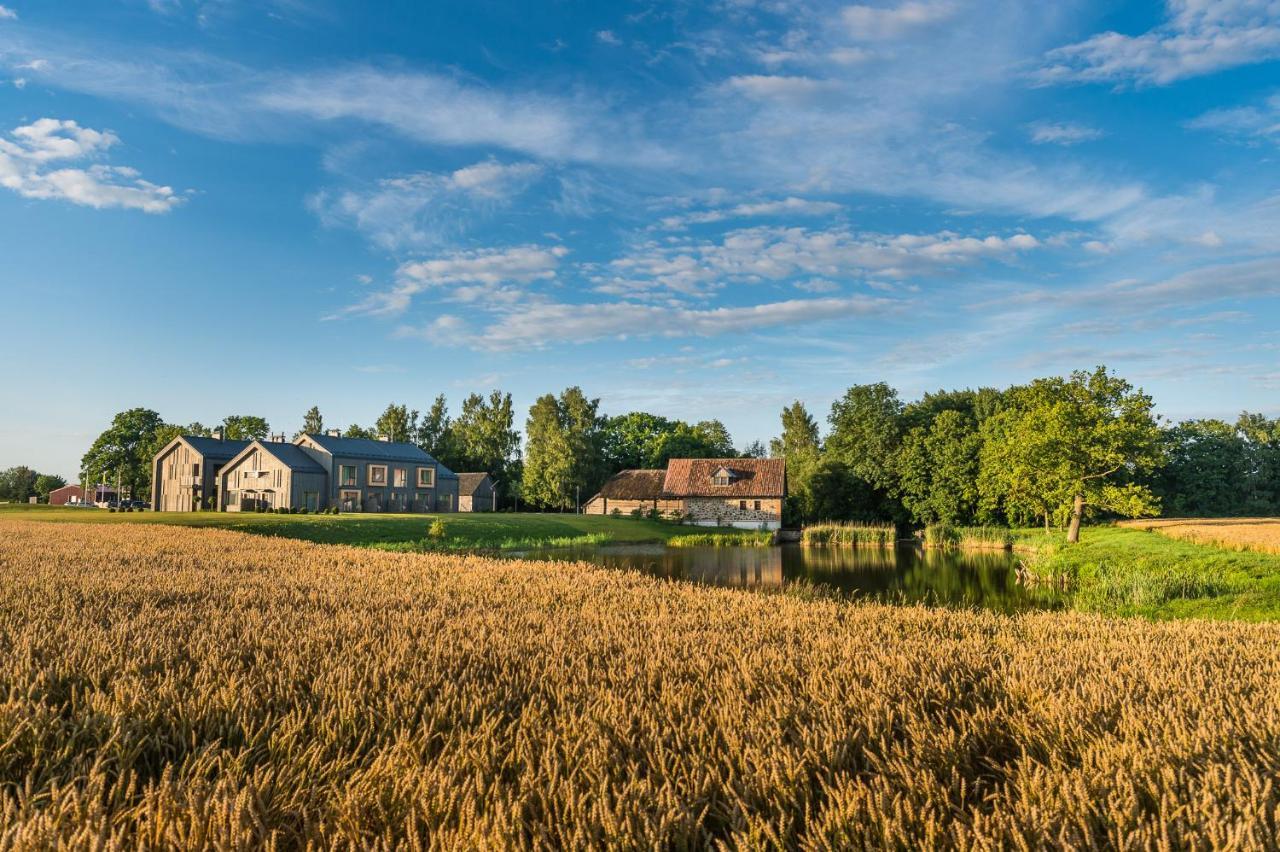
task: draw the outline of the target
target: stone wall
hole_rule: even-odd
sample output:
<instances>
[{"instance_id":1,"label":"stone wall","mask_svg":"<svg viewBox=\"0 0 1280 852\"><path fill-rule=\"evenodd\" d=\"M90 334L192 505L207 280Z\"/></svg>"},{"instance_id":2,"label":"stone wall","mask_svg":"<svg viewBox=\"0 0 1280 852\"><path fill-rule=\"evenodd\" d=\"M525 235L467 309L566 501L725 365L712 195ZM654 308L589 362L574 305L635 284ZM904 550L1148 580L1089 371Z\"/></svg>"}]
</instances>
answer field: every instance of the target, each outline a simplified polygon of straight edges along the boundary
<instances>
[{"instance_id":1,"label":"stone wall","mask_svg":"<svg viewBox=\"0 0 1280 852\"><path fill-rule=\"evenodd\" d=\"M754 509L756 501L753 497L745 500L746 508L742 508L742 501L734 498L708 498L697 497L686 499L684 513L687 522L702 525L718 525L775 529L781 526L782 499L776 498L759 499L760 509Z\"/></svg>"}]
</instances>

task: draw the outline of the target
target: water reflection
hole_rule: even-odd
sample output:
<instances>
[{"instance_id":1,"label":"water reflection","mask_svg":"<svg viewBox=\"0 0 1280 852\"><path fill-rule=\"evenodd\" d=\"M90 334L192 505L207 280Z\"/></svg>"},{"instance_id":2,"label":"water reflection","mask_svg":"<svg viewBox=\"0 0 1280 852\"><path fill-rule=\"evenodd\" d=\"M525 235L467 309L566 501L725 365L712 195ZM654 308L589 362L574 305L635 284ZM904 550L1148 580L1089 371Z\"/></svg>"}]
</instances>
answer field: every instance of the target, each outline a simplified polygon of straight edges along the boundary
<instances>
[{"instance_id":1,"label":"water reflection","mask_svg":"<svg viewBox=\"0 0 1280 852\"><path fill-rule=\"evenodd\" d=\"M795 545L766 548L667 548L658 544L553 549L520 553L523 558L554 560L582 560L613 568L638 570L651 575L709 584L749 588L779 589L786 583L802 579L839 590L852 596L896 603L923 603L984 608L1004 612L1057 607L1061 602L1050 590L1030 590L1016 583L1016 556L1002 551L967 552L924 550L912 547L884 548L805 548Z\"/></svg>"}]
</instances>

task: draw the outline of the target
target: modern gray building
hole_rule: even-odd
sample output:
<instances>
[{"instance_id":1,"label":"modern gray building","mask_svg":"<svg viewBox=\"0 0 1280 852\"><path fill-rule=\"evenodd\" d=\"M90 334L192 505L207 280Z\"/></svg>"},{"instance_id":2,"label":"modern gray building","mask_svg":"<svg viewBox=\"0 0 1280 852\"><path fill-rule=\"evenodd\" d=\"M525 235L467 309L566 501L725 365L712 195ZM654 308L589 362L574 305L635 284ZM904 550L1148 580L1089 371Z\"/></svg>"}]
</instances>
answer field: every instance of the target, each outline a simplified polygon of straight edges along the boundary
<instances>
[{"instance_id":1,"label":"modern gray building","mask_svg":"<svg viewBox=\"0 0 1280 852\"><path fill-rule=\"evenodd\" d=\"M458 476L415 445L381 440L346 438L332 432L324 434L305 434L288 443L281 435L266 441L233 441L185 436L176 439L157 455L154 465L153 505L157 511L190 511L202 508L242 511L301 509L314 512L336 507L345 512L453 512L459 510Z\"/></svg>"}]
</instances>

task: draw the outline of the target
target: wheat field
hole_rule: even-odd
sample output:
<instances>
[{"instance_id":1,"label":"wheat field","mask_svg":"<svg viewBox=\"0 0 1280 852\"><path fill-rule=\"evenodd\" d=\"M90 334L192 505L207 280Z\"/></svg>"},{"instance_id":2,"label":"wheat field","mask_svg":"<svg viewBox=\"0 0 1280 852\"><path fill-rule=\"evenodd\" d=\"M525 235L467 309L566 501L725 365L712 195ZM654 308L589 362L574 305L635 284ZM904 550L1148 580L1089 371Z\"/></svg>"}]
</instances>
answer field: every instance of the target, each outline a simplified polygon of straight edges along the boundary
<instances>
[{"instance_id":1,"label":"wheat field","mask_svg":"<svg viewBox=\"0 0 1280 852\"><path fill-rule=\"evenodd\" d=\"M1172 538L1234 550L1280 554L1280 518L1218 518L1214 519L1148 519L1119 522L1121 526L1133 527L1155 531Z\"/></svg>"},{"instance_id":2,"label":"wheat field","mask_svg":"<svg viewBox=\"0 0 1280 852\"><path fill-rule=\"evenodd\" d=\"M670 583L590 567L362 550L209 530L2 521L0 533L0 848L143 848L698 849L1275 848L1280 810L1280 626L1198 622L1163 623L1050 613L1021 616L852 604L793 594L758 594Z\"/></svg>"}]
</instances>

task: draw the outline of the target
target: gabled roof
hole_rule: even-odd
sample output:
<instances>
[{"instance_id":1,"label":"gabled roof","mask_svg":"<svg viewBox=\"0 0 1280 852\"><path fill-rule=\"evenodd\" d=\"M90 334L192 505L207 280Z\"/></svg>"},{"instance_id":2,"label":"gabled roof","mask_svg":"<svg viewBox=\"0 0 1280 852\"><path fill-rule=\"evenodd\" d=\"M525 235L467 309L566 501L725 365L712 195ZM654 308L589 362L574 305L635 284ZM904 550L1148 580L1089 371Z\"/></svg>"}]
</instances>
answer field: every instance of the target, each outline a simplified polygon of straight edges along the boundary
<instances>
[{"instance_id":1,"label":"gabled roof","mask_svg":"<svg viewBox=\"0 0 1280 852\"><path fill-rule=\"evenodd\" d=\"M380 441L371 439L336 437L324 434L309 433L306 436L332 455L352 457L380 461L402 461L423 464L439 464L436 460L416 445L408 443Z\"/></svg>"},{"instance_id":2,"label":"gabled roof","mask_svg":"<svg viewBox=\"0 0 1280 852\"><path fill-rule=\"evenodd\" d=\"M466 472L456 474L459 484L459 495L464 496L473 495L483 485L485 481L490 479L489 474L484 472Z\"/></svg>"},{"instance_id":3,"label":"gabled roof","mask_svg":"<svg viewBox=\"0 0 1280 852\"><path fill-rule=\"evenodd\" d=\"M298 472L326 474L326 469L300 447L295 444L254 440L256 441L246 442L244 448L225 466L224 470L232 467L233 463L237 464L255 449L260 449L273 457L291 470Z\"/></svg>"},{"instance_id":4,"label":"gabled roof","mask_svg":"<svg viewBox=\"0 0 1280 852\"><path fill-rule=\"evenodd\" d=\"M270 442L254 442L259 446L293 471L324 474L327 470L300 447L292 443Z\"/></svg>"},{"instance_id":5,"label":"gabled roof","mask_svg":"<svg viewBox=\"0 0 1280 852\"><path fill-rule=\"evenodd\" d=\"M785 497L785 462L781 459L765 459L743 458L739 459L670 459L662 488L665 494L675 497ZM730 485L725 486L713 485L713 477L722 467L731 473Z\"/></svg>"},{"instance_id":6,"label":"gabled roof","mask_svg":"<svg viewBox=\"0 0 1280 852\"><path fill-rule=\"evenodd\" d=\"M229 460L241 452L251 442L244 440L220 440L216 438L201 436L183 435L179 438L207 460L214 461L225 461Z\"/></svg>"},{"instance_id":7,"label":"gabled roof","mask_svg":"<svg viewBox=\"0 0 1280 852\"><path fill-rule=\"evenodd\" d=\"M607 499L635 500L656 499L661 498L663 491L663 482L667 471L650 469L631 469L620 471L605 482L597 496Z\"/></svg>"}]
</instances>

